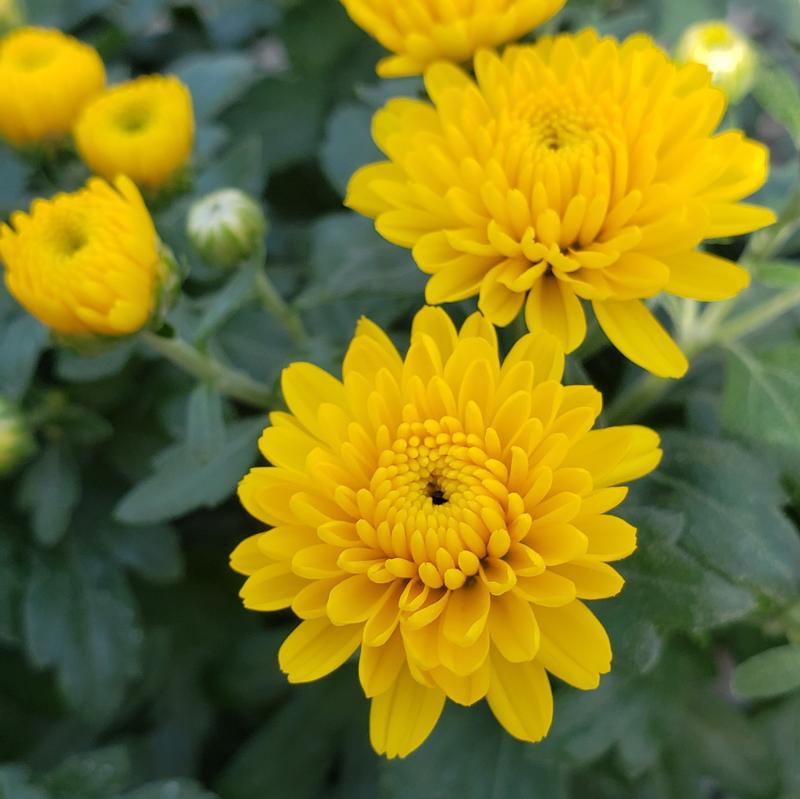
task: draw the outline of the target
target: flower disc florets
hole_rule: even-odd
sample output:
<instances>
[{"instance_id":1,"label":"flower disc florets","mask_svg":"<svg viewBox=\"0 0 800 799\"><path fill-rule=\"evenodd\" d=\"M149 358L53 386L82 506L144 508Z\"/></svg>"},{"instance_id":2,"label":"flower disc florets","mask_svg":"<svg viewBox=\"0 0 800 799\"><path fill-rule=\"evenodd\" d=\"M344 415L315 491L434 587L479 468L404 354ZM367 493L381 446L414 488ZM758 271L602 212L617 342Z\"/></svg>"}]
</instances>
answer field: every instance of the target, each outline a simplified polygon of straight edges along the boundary
<instances>
[{"instance_id":1,"label":"flower disc florets","mask_svg":"<svg viewBox=\"0 0 800 799\"><path fill-rule=\"evenodd\" d=\"M12 215L10 225L0 226L0 258L5 268L5 280L10 293L32 314L57 334L74 338L100 336L117 337L137 332L151 320L159 307L161 291L172 283L170 259L165 257L152 220L137 188L128 178L120 177L111 185L100 179L91 179L83 190L70 194L60 194L50 200L35 200L29 214L18 212Z\"/></svg>"},{"instance_id":2,"label":"flower disc florets","mask_svg":"<svg viewBox=\"0 0 800 799\"><path fill-rule=\"evenodd\" d=\"M703 239L747 233L774 221L772 211L738 202L763 185L767 172L767 148L732 130L714 135L725 108L724 94L711 86L709 71L697 64L677 66L649 39L638 35L621 44L590 31L508 48L502 56L483 50L475 59L476 81L454 66L437 63L426 72L425 82L432 102L394 98L374 117L373 136L390 161L366 166L352 178L347 205L375 219L378 231L392 243L411 248L421 270L431 275L426 291L427 302L437 304L479 295L479 307L494 324L508 325L524 307L528 328L550 330L570 352L583 341L587 328L582 300L591 301L599 323L614 345L633 361L662 376L681 376L688 366L683 355L643 302L663 292L705 301L730 298L748 284L748 273L729 261L697 250Z\"/></svg>"},{"instance_id":3,"label":"flower disc florets","mask_svg":"<svg viewBox=\"0 0 800 799\"><path fill-rule=\"evenodd\" d=\"M431 63L442 60L457 63L468 61L480 47L495 47L521 38L557 13L566 0L494 0L488 3L477 0L467 0L455 3L451 0L415 0L408 2L393 0L341 0L353 20L394 55L383 59L378 66L378 74L384 77L397 77L421 74Z\"/></svg>"},{"instance_id":4,"label":"flower disc florets","mask_svg":"<svg viewBox=\"0 0 800 799\"><path fill-rule=\"evenodd\" d=\"M425 739L437 721L446 697L466 706L486 698L497 719L514 737L535 742L547 733L553 713L548 671L582 689L594 688L610 667L611 651L606 632L582 600L609 597L621 590L623 580L609 564L635 550L635 529L610 512L628 492L620 484L648 473L660 460L658 435L641 426L591 430L601 410L601 395L589 386L562 386L563 353L552 335L542 332L524 336L501 363L494 328L477 313L458 332L443 310L426 308L414 320L410 349L403 359L381 329L362 319L344 361L342 382L310 364L293 364L284 373L282 386L290 413L273 413L259 445L271 467L256 468L241 482L239 495L248 512L275 528L245 540L232 555L232 566L249 577L241 592L247 608L268 611L290 607L303 621L286 640L278 657L291 682L318 680L342 664L360 647L359 673L363 689L372 702L370 729L374 749L391 757L407 755Z\"/></svg>"}]
</instances>

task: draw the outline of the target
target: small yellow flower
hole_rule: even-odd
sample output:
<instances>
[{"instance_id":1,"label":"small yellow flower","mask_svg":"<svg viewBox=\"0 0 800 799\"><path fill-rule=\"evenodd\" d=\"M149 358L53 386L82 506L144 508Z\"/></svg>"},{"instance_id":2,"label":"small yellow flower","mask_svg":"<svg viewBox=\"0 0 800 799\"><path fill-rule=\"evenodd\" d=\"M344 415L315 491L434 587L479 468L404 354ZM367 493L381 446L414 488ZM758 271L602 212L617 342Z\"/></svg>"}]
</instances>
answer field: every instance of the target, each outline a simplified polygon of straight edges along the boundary
<instances>
[{"instance_id":1,"label":"small yellow flower","mask_svg":"<svg viewBox=\"0 0 800 799\"><path fill-rule=\"evenodd\" d=\"M164 186L188 161L191 155L194 137L194 120L191 93L181 81L172 76L145 76L111 88L86 107L75 128L74 135L80 155L93 172L109 180L124 173L141 187L154 190Z\"/></svg>"},{"instance_id":2,"label":"small yellow flower","mask_svg":"<svg viewBox=\"0 0 800 799\"><path fill-rule=\"evenodd\" d=\"M553 16L563 7L566 0L467 0L461 3L450 0L412 0L405 2L394 0L340 0L353 20L394 55L381 60L377 69L379 76L388 78L421 74L433 62L441 60L457 63L468 61L481 47L495 47L519 39Z\"/></svg>"},{"instance_id":3,"label":"small yellow flower","mask_svg":"<svg viewBox=\"0 0 800 799\"><path fill-rule=\"evenodd\" d=\"M259 446L271 466L253 469L240 485L239 496L248 512L274 529L247 538L232 555L232 567L249 577L241 592L246 608L267 612L290 607L303 620L285 641L279 653L280 666L292 683L318 680L341 665L360 648L358 675L371 704L370 734L374 749L390 757L404 756L420 745L432 730L447 698L467 706L485 698L498 721L516 738L536 742L548 732L554 706L547 672L581 689L594 689L611 665L611 649L605 630L583 601L618 594L624 581L608 563L627 557L636 547L636 529L610 512L626 498L625 483L651 472L661 457L658 435L643 426L591 430L601 410L601 395L590 386L562 386L564 355L555 338L542 331L523 336L501 363L494 326L475 313L458 332L443 309L425 308L414 318L409 351L403 359L381 328L362 318L343 363L343 382L305 362L285 369L281 387L290 412L272 414Z\"/></svg>"},{"instance_id":4,"label":"small yellow flower","mask_svg":"<svg viewBox=\"0 0 800 799\"><path fill-rule=\"evenodd\" d=\"M72 194L59 194L51 200L35 200L29 214L18 212L12 215L10 224L0 227L0 257L5 267L5 280L9 291L29 312L56 333L70 337L83 337L88 335L119 336L134 333L146 325L156 309L159 291L167 277L156 230L137 188L127 177L119 177L114 187L99 179L91 179L84 189Z\"/></svg>"},{"instance_id":5,"label":"small yellow flower","mask_svg":"<svg viewBox=\"0 0 800 799\"><path fill-rule=\"evenodd\" d=\"M750 91L754 83L757 63L754 49L746 37L724 21L708 21L695 24L687 29L681 38L676 50L676 58L682 62L694 62L702 64L708 68L712 75L713 83L725 92L731 102L736 103Z\"/></svg>"},{"instance_id":6,"label":"small yellow flower","mask_svg":"<svg viewBox=\"0 0 800 799\"><path fill-rule=\"evenodd\" d=\"M0 134L17 147L67 135L85 104L103 89L105 82L105 70L101 59L93 48L56 30L25 27L12 32L0 41Z\"/></svg>"},{"instance_id":7,"label":"small yellow flower","mask_svg":"<svg viewBox=\"0 0 800 799\"><path fill-rule=\"evenodd\" d=\"M508 48L502 56L482 50L475 59L476 80L447 63L432 66L424 76L432 103L411 99L393 99L374 118L373 136L390 161L364 167L352 178L346 204L375 220L378 231L392 243L411 248L421 270L431 275L425 295L432 305L479 295L479 307L495 325L508 325L524 307L528 328L551 330L569 353L585 339L586 323L582 300L590 301L601 326L613 344L632 361L661 376L680 377L687 369L686 359L643 301L664 292L704 301L731 298L748 284L748 273L730 261L697 250L703 239L744 234L774 222L772 211L738 202L766 182L768 149L735 130L714 134L726 108L724 94L711 86L708 70L696 64L677 66L646 36L634 36L622 44L587 30L579 34L544 38L535 45Z\"/></svg>"}]
</instances>

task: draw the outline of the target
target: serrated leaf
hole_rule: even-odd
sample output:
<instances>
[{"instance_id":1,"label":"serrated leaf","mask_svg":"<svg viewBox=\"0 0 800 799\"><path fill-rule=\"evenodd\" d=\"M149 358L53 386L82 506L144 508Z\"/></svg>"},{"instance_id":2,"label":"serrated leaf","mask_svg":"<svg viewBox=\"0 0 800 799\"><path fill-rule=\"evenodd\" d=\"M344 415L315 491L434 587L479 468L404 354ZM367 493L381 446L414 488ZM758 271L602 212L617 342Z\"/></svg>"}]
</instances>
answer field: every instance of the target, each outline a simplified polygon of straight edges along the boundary
<instances>
[{"instance_id":1,"label":"serrated leaf","mask_svg":"<svg viewBox=\"0 0 800 799\"><path fill-rule=\"evenodd\" d=\"M41 780L41 784L48 792L50 799L107 799L118 794L128 783L131 770L131 761L127 749L122 746L110 746L105 748L70 756Z\"/></svg>"},{"instance_id":2,"label":"serrated leaf","mask_svg":"<svg viewBox=\"0 0 800 799\"><path fill-rule=\"evenodd\" d=\"M121 573L111 565L71 544L58 552L38 555L33 560L24 596L23 619L26 648L32 663L40 668L51 667L55 669L60 690L73 712L81 718L95 723L108 720L121 702L129 680L140 672L142 634L133 597Z\"/></svg>"},{"instance_id":3,"label":"serrated leaf","mask_svg":"<svg viewBox=\"0 0 800 799\"><path fill-rule=\"evenodd\" d=\"M171 583L179 579L184 573L184 560L179 538L175 529L168 525L135 526L111 523L105 526L102 542L117 562L133 571L144 579L154 583Z\"/></svg>"},{"instance_id":4,"label":"serrated leaf","mask_svg":"<svg viewBox=\"0 0 800 799\"><path fill-rule=\"evenodd\" d=\"M742 698L755 699L776 697L800 689L800 646L790 644L761 652L738 666L733 674L731 686L733 691Z\"/></svg>"},{"instance_id":5,"label":"serrated leaf","mask_svg":"<svg viewBox=\"0 0 800 799\"><path fill-rule=\"evenodd\" d=\"M729 431L761 442L800 449L800 344L788 344L756 355L741 346L732 347L729 351L726 366L726 377L723 398L723 423Z\"/></svg>"},{"instance_id":6,"label":"serrated leaf","mask_svg":"<svg viewBox=\"0 0 800 799\"><path fill-rule=\"evenodd\" d=\"M381 775L382 796L386 799L438 799L453 797L461 799L567 799L567 773L563 766L539 757L537 748L511 738L493 719L484 705L468 708L448 705L430 738L415 752L405 759L381 762Z\"/></svg>"},{"instance_id":7,"label":"serrated leaf","mask_svg":"<svg viewBox=\"0 0 800 799\"><path fill-rule=\"evenodd\" d=\"M262 418L243 420L230 425L225 443L215 458L204 464L186 466L189 453L185 444L178 444L161 453L154 473L131 489L115 508L115 516L121 521L133 524L156 523L176 518L201 507L213 507L232 495L237 484L254 462L259 434L266 423Z\"/></svg>"},{"instance_id":8,"label":"serrated leaf","mask_svg":"<svg viewBox=\"0 0 800 799\"><path fill-rule=\"evenodd\" d=\"M686 528L681 538L681 547L706 569L722 575L729 581L771 598L784 601L796 598L800 589L800 538L784 512L785 497L776 469L753 452L732 442L673 431L664 434L662 440L665 456L661 466L636 490L647 498L641 504L666 508L685 515Z\"/></svg>"},{"instance_id":9,"label":"serrated leaf","mask_svg":"<svg viewBox=\"0 0 800 799\"><path fill-rule=\"evenodd\" d=\"M199 384L191 393L188 400L186 446L190 460L187 467L206 464L214 458L224 446L226 432L223 400L221 394L209 384Z\"/></svg>"},{"instance_id":10,"label":"serrated leaf","mask_svg":"<svg viewBox=\"0 0 800 799\"><path fill-rule=\"evenodd\" d=\"M252 60L242 53L202 53L189 55L172 64L170 70L182 80L191 91L196 118L201 121L210 120L235 101L249 88L256 76L255 66Z\"/></svg>"},{"instance_id":11,"label":"serrated leaf","mask_svg":"<svg viewBox=\"0 0 800 799\"><path fill-rule=\"evenodd\" d=\"M68 527L81 493L80 469L70 449L62 443L55 442L49 445L43 452L26 470L20 491L20 501L30 514L32 530L36 539L45 546L52 546L62 538Z\"/></svg>"}]
</instances>

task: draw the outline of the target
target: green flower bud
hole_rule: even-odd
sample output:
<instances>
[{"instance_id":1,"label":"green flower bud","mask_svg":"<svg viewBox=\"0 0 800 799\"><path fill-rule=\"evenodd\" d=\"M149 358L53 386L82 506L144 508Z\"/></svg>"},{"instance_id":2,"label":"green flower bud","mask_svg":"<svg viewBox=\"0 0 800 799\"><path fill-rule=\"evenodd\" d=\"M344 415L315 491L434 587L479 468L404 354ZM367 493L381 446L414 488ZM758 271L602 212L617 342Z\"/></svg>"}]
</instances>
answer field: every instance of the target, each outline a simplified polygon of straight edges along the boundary
<instances>
[{"instance_id":1,"label":"green flower bud","mask_svg":"<svg viewBox=\"0 0 800 799\"><path fill-rule=\"evenodd\" d=\"M18 408L5 398L0 397L0 477L8 474L31 454L35 447L33 435L25 417Z\"/></svg>"},{"instance_id":2,"label":"green flower bud","mask_svg":"<svg viewBox=\"0 0 800 799\"><path fill-rule=\"evenodd\" d=\"M190 210L187 222L187 235L199 254L211 265L230 270L255 254L262 245L267 229L267 221L258 203L248 195L236 189L225 189L207 195L195 203Z\"/></svg>"},{"instance_id":3,"label":"green flower bud","mask_svg":"<svg viewBox=\"0 0 800 799\"><path fill-rule=\"evenodd\" d=\"M713 83L727 95L729 102L735 103L742 99L753 87L757 64L755 51L748 39L733 27L723 21L707 21L690 26L683 34L676 48L676 56L679 61L700 63L706 66L712 74Z\"/></svg>"}]
</instances>

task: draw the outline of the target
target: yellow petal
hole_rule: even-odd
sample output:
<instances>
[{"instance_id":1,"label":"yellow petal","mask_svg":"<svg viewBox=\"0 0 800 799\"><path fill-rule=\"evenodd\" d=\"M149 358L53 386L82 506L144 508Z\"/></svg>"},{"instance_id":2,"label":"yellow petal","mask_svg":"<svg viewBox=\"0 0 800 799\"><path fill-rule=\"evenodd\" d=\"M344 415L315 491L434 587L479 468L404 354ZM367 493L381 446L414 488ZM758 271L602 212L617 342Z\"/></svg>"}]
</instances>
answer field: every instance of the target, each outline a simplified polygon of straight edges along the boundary
<instances>
[{"instance_id":1,"label":"yellow petal","mask_svg":"<svg viewBox=\"0 0 800 799\"><path fill-rule=\"evenodd\" d=\"M362 625L334 626L326 617L304 621L294 629L281 646L278 657L281 670L287 675L289 682L296 683L310 682L322 678L343 664L357 649L361 640Z\"/></svg>"},{"instance_id":2,"label":"yellow petal","mask_svg":"<svg viewBox=\"0 0 800 799\"><path fill-rule=\"evenodd\" d=\"M771 209L743 203L708 203L707 208L711 218L710 229L705 233L709 237L725 237L745 234L773 224L776 220L776 215Z\"/></svg>"},{"instance_id":3,"label":"yellow petal","mask_svg":"<svg viewBox=\"0 0 800 799\"><path fill-rule=\"evenodd\" d=\"M494 715L509 734L518 739L533 742L541 740L548 732L552 722L553 710L552 692L545 669L536 661L520 663L510 663L497 652L493 652L491 660L492 668L491 682L487 698L488 703Z\"/></svg>"},{"instance_id":4,"label":"yellow petal","mask_svg":"<svg viewBox=\"0 0 800 799\"><path fill-rule=\"evenodd\" d=\"M245 583L240 592L246 608L259 611L274 611L289 607L297 593L307 585L308 581L292 573L290 563L279 563L267 566L253 574Z\"/></svg>"},{"instance_id":5,"label":"yellow petal","mask_svg":"<svg viewBox=\"0 0 800 799\"><path fill-rule=\"evenodd\" d=\"M366 697L371 698L390 690L406 661L406 655L400 630L395 630L386 643L380 646L362 646L359 658L359 678Z\"/></svg>"},{"instance_id":6,"label":"yellow petal","mask_svg":"<svg viewBox=\"0 0 800 799\"><path fill-rule=\"evenodd\" d=\"M732 298L749 285L750 277L747 271L730 261L704 252L692 251L686 253L668 256L663 259L670 270L670 277L665 287L668 292L679 296L702 301L714 301Z\"/></svg>"},{"instance_id":7,"label":"yellow petal","mask_svg":"<svg viewBox=\"0 0 800 799\"><path fill-rule=\"evenodd\" d=\"M525 309L525 317L529 330L534 331L542 329L554 334L566 353L574 351L584 340L586 333L586 318L580 301L566 284L551 275L546 275L536 282L530 291Z\"/></svg>"},{"instance_id":8,"label":"yellow petal","mask_svg":"<svg viewBox=\"0 0 800 799\"><path fill-rule=\"evenodd\" d=\"M392 207L389 203L374 191L374 184L380 181L405 182L405 175L400 168L389 162L380 162L361 167L350 179L344 204L348 207L366 216L374 218Z\"/></svg>"},{"instance_id":9,"label":"yellow petal","mask_svg":"<svg viewBox=\"0 0 800 799\"><path fill-rule=\"evenodd\" d=\"M675 378L682 377L688 369L688 362L683 354L663 327L644 304L638 300L617 301L613 300L600 301L594 300L593 306L599 323L611 342L630 360L658 376Z\"/></svg>"},{"instance_id":10,"label":"yellow petal","mask_svg":"<svg viewBox=\"0 0 800 799\"><path fill-rule=\"evenodd\" d=\"M535 611L541 630L541 643L537 658L548 671L573 686L584 690L596 688L599 683L599 676L610 671L611 649L607 634L598 620L581 601L577 600L569 605L554 609L540 607Z\"/></svg>"},{"instance_id":11,"label":"yellow petal","mask_svg":"<svg viewBox=\"0 0 800 799\"><path fill-rule=\"evenodd\" d=\"M602 599L617 595L621 590L624 584L624 580L618 572L606 563L584 560L552 567L553 571L568 579L574 584L578 599Z\"/></svg>"},{"instance_id":12,"label":"yellow petal","mask_svg":"<svg viewBox=\"0 0 800 799\"><path fill-rule=\"evenodd\" d=\"M603 561L611 561L623 559L636 550L636 528L620 518L605 514L594 516L584 516L577 519L576 524L588 538L588 548L586 554L588 558Z\"/></svg>"},{"instance_id":13,"label":"yellow petal","mask_svg":"<svg viewBox=\"0 0 800 799\"><path fill-rule=\"evenodd\" d=\"M357 574L342 581L330 593L327 606L328 617L335 625L346 625L365 621L380 607L390 589L385 585L377 584L363 574Z\"/></svg>"},{"instance_id":14,"label":"yellow petal","mask_svg":"<svg viewBox=\"0 0 800 799\"><path fill-rule=\"evenodd\" d=\"M260 540L265 533L259 533L243 540L235 549L230 557L230 564L232 569L243 575L251 575L260 569L270 564L271 562L270 558L266 557L259 545Z\"/></svg>"},{"instance_id":15,"label":"yellow petal","mask_svg":"<svg viewBox=\"0 0 800 799\"><path fill-rule=\"evenodd\" d=\"M432 731L440 716L445 703L445 693L440 689L427 687L415 681L408 668L404 665L390 689L372 699L370 715L370 739L373 747L378 754L385 754L388 758L405 757L421 745Z\"/></svg>"},{"instance_id":16,"label":"yellow petal","mask_svg":"<svg viewBox=\"0 0 800 799\"><path fill-rule=\"evenodd\" d=\"M592 430L573 446L563 465L588 469L592 474L595 487L615 486L646 475L658 465L663 454L660 448L660 437L652 430L643 426L631 425Z\"/></svg>"},{"instance_id":17,"label":"yellow petal","mask_svg":"<svg viewBox=\"0 0 800 799\"><path fill-rule=\"evenodd\" d=\"M425 335L429 336L435 343L443 363L447 361L452 353L458 341L458 336L455 326L447 313L440 308L426 306L417 312L412 323L411 338L412 344L418 336Z\"/></svg>"},{"instance_id":18,"label":"yellow petal","mask_svg":"<svg viewBox=\"0 0 800 799\"><path fill-rule=\"evenodd\" d=\"M313 434L317 432L320 426L318 412L321 404L330 403L345 408L347 404L344 388L341 382L317 366L307 363L294 363L282 371L281 383L283 395L291 411L309 432Z\"/></svg>"},{"instance_id":19,"label":"yellow petal","mask_svg":"<svg viewBox=\"0 0 800 799\"><path fill-rule=\"evenodd\" d=\"M532 531L524 542L536 551L548 566L570 561L584 554L588 546L588 542L585 534L573 524L565 523L555 523L538 528Z\"/></svg>"},{"instance_id":20,"label":"yellow petal","mask_svg":"<svg viewBox=\"0 0 800 799\"><path fill-rule=\"evenodd\" d=\"M489 614L491 597L485 585L481 581L475 580L469 584L452 592L446 608L442 617L442 633L452 643L463 646L474 643L484 630Z\"/></svg>"},{"instance_id":21,"label":"yellow petal","mask_svg":"<svg viewBox=\"0 0 800 799\"><path fill-rule=\"evenodd\" d=\"M464 706L471 706L485 697L490 687L491 671L490 659L486 658L478 670L466 676L457 675L443 667L437 667L429 673L434 682L445 692L448 698Z\"/></svg>"},{"instance_id":22,"label":"yellow petal","mask_svg":"<svg viewBox=\"0 0 800 799\"><path fill-rule=\"evenodd\" d=\"M517 585L515 591L526 600L538 606L558 607L571 603L576 597L576 589L570 579L548 570L537 576L518 578Z\"/></svg>"},{"instance_id":23,"label":"yellow petal","mask_svg":"<svg viewBox=\"0 0 800 799\"><path fill-rule=\"evenodd\" d=\"M531 660L535 657L539 647L539 627L530 604L512 591L501 596L493 598L489 621L489 627L492 643L503 657L510 662L522 662Z\"/></svg>"}]
</instances>

